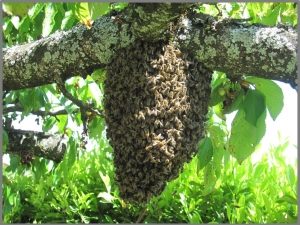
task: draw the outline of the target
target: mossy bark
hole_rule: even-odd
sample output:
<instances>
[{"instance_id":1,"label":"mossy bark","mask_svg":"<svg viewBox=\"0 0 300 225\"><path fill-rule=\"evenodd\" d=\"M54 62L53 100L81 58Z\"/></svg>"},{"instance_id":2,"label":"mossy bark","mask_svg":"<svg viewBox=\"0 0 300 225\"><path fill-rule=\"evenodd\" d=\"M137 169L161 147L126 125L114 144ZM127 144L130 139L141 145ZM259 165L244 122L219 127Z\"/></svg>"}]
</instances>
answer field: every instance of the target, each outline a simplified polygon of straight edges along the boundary
<instances>
[{"instance_id":1,"label":"mossy bark","mask_svg":"<svg viewBox=\"0 0 300 225\"><path fill-rule=\"evenodd\" d=\"M6 152L16 154L20 156L23 163L28 163L36 156L41 157L52 160L59 163L62 159L66 150L66 145L63 141L62 135L48 135L42 132L28 131L12 129L7 130L9 140L9 144Z\"/></svg>"},{"instance_id":2,"label":"mossy bark","mask_svg":"<svg viewBox=\"0 0 300 225\"><path fill-rule=\"evenodd\" d=\"M225 72L229 78L237 78L246 75L258 76L263 78L277 80L289 83L293 86L297 86L295 80L297 76L297 33L294 29L287 27L269 27L261 25L250 25L232 20L215 21L211 23L196 23L194 17L186 18L179 33L178 38L182 48L194 55L198 60L202 62L210 69Z\"/></svg>"},{"instance_id":3,"label":"mossy bark","mask_svg":"<svg viewBox=\"0 0 300 225\"><path fill-rule=\"evenodd\" d=\"M8 91L39 86L55 82L56 77L61 77L62 81L76 75L86 76L96 68L103 67L110 63L116 52L123 48L127 47L138 39L155 40L163 38L166 31L169 27L170 22L178 20L180 14L189 8L191 4L133 4L116 16L108 15L102 17L95 21L91 29L82 25L76 26L69 31L63 31L57 32L47 37L28 44L11 47L3 50L3 89ZM208 21L200 22L192 18L187 18L173 38L180 40L180 46L187 52L194 55L199 61L212 70L218 70L226 72L231 77L237 77L243 75L254 75L290 83L295 87L297 56L296 52L297 40L297 32L293 29L288 29L284 27L268 27L253 25L243 25L235 23L218 21L214 24Z\"/></svg>"}]
</instances>

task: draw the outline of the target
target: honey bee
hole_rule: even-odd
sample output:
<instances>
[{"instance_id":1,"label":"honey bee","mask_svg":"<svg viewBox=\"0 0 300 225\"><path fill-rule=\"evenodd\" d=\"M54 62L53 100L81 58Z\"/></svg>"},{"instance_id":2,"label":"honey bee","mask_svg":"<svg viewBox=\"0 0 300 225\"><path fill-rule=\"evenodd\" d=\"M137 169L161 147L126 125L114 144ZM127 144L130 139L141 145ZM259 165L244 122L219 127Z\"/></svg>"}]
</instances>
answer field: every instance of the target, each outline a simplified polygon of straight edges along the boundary
<instances>
[{"instance_id":1,"label":"honey bee","mask_svg":"<svg viewBox=\"0 0 300 225\"><path fill-rule=\"evenodd\" d=\"M159 120L155 120L154 125L156 128L162 127L163 125L161 121Z\"/></svg>"},{"instance_id":2,"label":"honey bee","mask_svg":"<svg viewBox=\"0 0 300 225\"><path fill-rule=\"evenodd\" d=\"M145 119L144 113L140 111L138 114L138 117L137 118L144 121Z\"/></svg>"}]
</instances>

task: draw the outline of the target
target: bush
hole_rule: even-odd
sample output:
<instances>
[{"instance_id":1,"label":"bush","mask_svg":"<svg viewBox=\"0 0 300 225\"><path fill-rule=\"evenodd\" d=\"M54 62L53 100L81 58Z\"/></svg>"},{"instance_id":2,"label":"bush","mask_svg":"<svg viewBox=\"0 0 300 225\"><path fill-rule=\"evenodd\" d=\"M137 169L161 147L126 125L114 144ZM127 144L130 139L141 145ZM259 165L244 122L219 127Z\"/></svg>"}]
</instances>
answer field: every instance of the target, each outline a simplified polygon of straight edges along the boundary
<instances>
[{"instance_id":1,"label":"bush","mask_svg":"<svg viewBox=\"0 0 300 225\"><path fill-rule=\"evenodd\" d=\"M264 155L260 161L253 164L250 157L240 165L230 155L225 156L219 179L214 176L208 176L203 169L199 170L199 160L196 156L190 163L186 165L183 171L177 179L169 183L161 195L152 199L147 205L133 205L127 204L120 199L118 189L114 181L114 170L112 160L112 150L106 141L102 141L101 148L90 152L81 152L77 161L75 152L69 151L62 162L58 166L44 159L35 159L31 166L26 168L19 163L18 157L12 157L10 165L4 169L4 223L34 222L39 223L53 222L58 223L88 223L92 222L105 223L127 223L139 221L147 223L160 222L219 223L297 223L297 188L296 164L290 165L285 163L282 154L289 144L287 143L270 149L269 153ZM206 181L213 178L215 182Z\"/></svg>"}]
</instances>

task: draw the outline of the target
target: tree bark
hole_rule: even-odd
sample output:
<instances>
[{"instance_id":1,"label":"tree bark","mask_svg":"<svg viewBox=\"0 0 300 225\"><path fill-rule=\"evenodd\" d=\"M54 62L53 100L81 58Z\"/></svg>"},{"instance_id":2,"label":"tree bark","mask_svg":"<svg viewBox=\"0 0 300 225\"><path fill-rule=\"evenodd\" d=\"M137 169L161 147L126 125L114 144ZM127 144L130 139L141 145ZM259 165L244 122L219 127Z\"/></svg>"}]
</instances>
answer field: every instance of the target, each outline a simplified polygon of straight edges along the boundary
<instances>
[{"instance_id":1,"label":"tree bark","mask_svg":"<svg viewBox=\"0 0 300 225\"><path fill-rule=\"evenodd\" d=\"M7 153L11 153L19 155L23 161L27 161L27 162L31 160L33 156L41 157L52 160L59 163L62 159L66 150L66 145L63 141L63 137L60 135L49 135L42 132L28 131L12 129L7 130L9 140L9 144L7 148Z\"/></svg>"},{"instance_id":2,"label":"tree bark","mask_svg":"<svg viewBox=\"0 0 300 225\"><path fill-rule=\"evenodd\" d=\"M183 21L181 30L178 36L181 47L192 53L198 60L202 62L210 69L225 72L229 78L237 78L243 75L259 76L268 79L278 80L289 83L293 86L296 86L297 68L297 56L296 52L297 46L297 32L289 27L268 27L261 25L254 25L244 24L233 20L213 21L205 23L194 14L192 14Z\"/></svg>"},{"instance_id":3,"label":"tree bark","mask_svg":"<svg viewBox=\"0 0 300 225\"><path fill-rule=\"evenodd\" d=\"M189 4L133 4L122 13L115 16L107 15L102 17L95 21L90 29L83 25L75 26L71 31L63 31L57 32L47 37L31 43L16 46L3 50L4 71L3 88L7 91L34 87L52 83L59 77L64 80L77 75L85 76L90 73L96 68L105 67L111 60L116 52L121 48L126 47L132 43L138 38L150 38L153 40L161 38L162 34L168 27L168 23L178 18L181 12L191 5Z\"/></svg>"},{"instance_id":4,"label":"tree bark","mask_svg":"<svg viewBox=\"0 0 300 225\"><path fill-rule=\"evenodd\" d=\"M96 68L104 67L111 62L114 55L121 48L127 47L137 39L154 40L164 37L164 32L168 29L170 21L175 21L184 10L191 6L190 4L133 4L117 16L107 15L102 17L95 21L91 29L82 25L76 26L71 30L58 32L40 40L27 44L4 49L3 66L4 77L3 82L4 90L10 91L25 88L30 88L55 82L57 77L65 80L76 75L84 76L90 73ZM291 29L253 25L243 25L232 22L211 22L197 19L197 15L192 17L186 18L176 37L185 51L195 55L198 60L202 62L210 69L224 71L229 77L236 78L242 75L255 75L270 79L275 79L295 85L297 65L296 49L297 43L297 34L295 30Z\"/></svg>"}]
</instances>

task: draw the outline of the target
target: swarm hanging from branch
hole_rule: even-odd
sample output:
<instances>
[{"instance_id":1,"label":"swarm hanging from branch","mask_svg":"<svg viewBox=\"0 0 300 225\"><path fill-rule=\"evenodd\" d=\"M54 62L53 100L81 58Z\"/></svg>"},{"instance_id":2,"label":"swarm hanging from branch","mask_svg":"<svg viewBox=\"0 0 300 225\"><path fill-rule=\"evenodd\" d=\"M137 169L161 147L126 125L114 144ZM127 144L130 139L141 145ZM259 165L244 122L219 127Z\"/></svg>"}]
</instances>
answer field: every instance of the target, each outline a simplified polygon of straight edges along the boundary
<instances>
[{"instance_id":1,"label":"swarm hanging from branch","mask_svg":"<svg viewBox=\"0 0 300 225\"><path fill-rule=\"evenodd\" d=\"M189 161L197 150L197 144L203 133L205 117L208 107L207 103L210 95L210 88L211 72L198 62L187 58L181 51L175 48L173 44L168 44L160 42L154 43L139 41L132 46L120 51L108 67L105 85L105 115L108 128L107 134L114 151L114 160L116 171L116 179L119 185L121 197L128 201L142 203L147 202L152 196L160 194L168 181L177 177L184 163Z\"/></svg>"}]
</instances>

